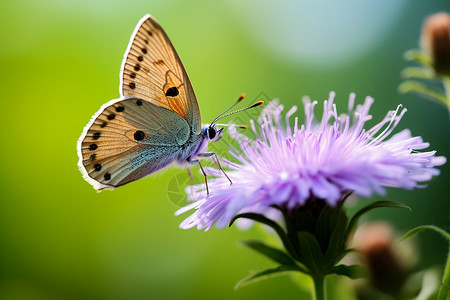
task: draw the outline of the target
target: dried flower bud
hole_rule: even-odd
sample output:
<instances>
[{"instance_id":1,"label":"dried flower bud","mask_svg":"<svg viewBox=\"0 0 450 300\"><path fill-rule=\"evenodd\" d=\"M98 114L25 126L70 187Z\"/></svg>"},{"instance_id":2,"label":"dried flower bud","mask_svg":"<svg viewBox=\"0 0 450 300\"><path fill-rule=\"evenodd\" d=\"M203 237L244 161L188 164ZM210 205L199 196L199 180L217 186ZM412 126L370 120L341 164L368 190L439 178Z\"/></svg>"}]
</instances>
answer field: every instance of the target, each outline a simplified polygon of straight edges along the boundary
<instances>
[{"instance_id":1,"label":"dried flower bud","mask_svg":"<svg viewBox=\"0 0 450 300\"><path fill-rule=\"evenodd\" d=\"M369 225L361 226L355 234L354 245L356 249L363 257L367 265L369 273L369 277L373 286L386 294L395 295L400 292L408 276L406 269L397 255L393 246L394 235L392 229L388 224L382 223L373 223Z\"/></svg>"},{"instance_id":2,"label":"dried flower bud","mask_svg":"<svg viewBox=\"0 0 450 300\"><path fill-rule=\"evenodd\" d=\"M433 67L436 73L443 75L450 76L450 15L445 12L441 12L432 15L425 20L422 30L421 43L423 49L431 58Z\"/></svg>"}]
</instances>

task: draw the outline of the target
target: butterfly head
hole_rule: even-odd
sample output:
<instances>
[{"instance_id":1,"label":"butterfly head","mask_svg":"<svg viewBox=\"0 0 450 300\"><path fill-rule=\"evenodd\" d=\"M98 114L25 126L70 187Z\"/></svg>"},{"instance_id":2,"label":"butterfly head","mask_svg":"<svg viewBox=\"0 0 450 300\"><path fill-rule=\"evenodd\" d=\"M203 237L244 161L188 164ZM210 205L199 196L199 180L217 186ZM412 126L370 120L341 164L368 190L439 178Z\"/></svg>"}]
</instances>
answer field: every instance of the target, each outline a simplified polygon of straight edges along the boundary
<instances>
[{"instance_id":1,"label":"butterfly head","mask_svg":"<svg viewBox=\"0 0 450 300\"><path fill-rule=\"evenodd\" d=\"M212 123L214 124L206 125L202 130L202 134L207 141L210 142L214 142L218 141L222 137L223 133L222 134L223 128L217 129L217 128L216 124Z\"/></svg>"}]
</instances>

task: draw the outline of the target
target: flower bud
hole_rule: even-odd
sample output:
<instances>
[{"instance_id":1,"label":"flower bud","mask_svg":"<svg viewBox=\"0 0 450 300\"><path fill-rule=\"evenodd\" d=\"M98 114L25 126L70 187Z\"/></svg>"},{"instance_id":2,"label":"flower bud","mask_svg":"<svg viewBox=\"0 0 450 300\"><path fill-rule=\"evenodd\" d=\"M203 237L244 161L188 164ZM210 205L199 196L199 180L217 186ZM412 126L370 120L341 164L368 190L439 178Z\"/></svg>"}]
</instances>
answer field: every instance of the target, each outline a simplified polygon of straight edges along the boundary
<instances>
[{"instance_id":1,"label":"flower bud","mask_svg":"<svg viewBox=\"0 0 450 300\"><path fill-rule=\"evenodd\" d=\"M430 16L426 19L422 28L421 45L423 50L431 57L432 65L436 73L441 75L450 76L450 15L444 11Z\"/></svg>"},{"instance_id":2,"label":"flower bud","mask_svg":"<svg viewBox=\"0 0 450 300\"><path fill-rule=\"evenodd\" d=\"M400 292L407 278L408 274L405 267L395 251L393 244L394 236L392 228L388 224L382 223L373 223L369 225L361 226L355 234L354 244L355 248L363 257L368 268L369 276L372 285L380 291L394 296Z\"/></svg>"}]
</instances>

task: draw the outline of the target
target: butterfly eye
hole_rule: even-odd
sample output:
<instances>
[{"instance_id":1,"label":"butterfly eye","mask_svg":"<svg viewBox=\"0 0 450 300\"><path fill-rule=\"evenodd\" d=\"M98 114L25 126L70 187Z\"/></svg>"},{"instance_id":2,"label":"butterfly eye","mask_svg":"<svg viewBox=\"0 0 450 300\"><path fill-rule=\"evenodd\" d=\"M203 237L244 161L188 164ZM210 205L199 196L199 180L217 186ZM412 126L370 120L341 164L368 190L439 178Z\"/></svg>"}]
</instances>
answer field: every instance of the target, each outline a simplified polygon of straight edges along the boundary
<instances>
[{"instance_id":1,"label":"butterfly eye","mask_svg":"<svg viewBox=\"0 0 450 300\"><path fill-rule=\"evenodd\" d=\"M209 128L208 131L208 135L209 139L214 139L214 138L216 135L216 130L213 128Z\"/></svg>"}]
</instances>

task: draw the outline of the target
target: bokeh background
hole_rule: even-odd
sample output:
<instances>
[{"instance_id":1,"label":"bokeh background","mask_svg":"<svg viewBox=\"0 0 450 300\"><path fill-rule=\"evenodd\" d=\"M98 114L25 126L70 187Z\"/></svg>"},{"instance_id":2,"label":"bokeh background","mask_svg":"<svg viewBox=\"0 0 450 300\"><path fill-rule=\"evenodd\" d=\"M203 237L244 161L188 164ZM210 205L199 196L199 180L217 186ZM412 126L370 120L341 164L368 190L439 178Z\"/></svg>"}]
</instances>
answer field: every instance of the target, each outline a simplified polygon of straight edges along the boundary
<instances>
[{"instance_id":1,"label":"bokeh background","mask_svg":"<svg viewBox=\"0 0 450 300\"><path fill-rule=\"evenodd\" d=\"M84 126L103 103L118 97L119 69L129 38L138 20L147 13L154 15L166 30L181 57L196 91L204 122L208 122L244 92L250 100L279 98L286 106L300 104L301 96L308 95L321 102L333 89L337 94L338 109L345 110L348 93L355 92L361 103L367 94L375 98L372 114L379 121L387 111L401 103L409 109L398 128L411 128L414 135L423 136L439 154L449 157L449 114L443 107L412 94L399 95L400 71L409 64L401 57L405 51L418 46L421 23L428 14L450 9L449 0L433 1L384 0L380 1L257 1L221 0L217 1L135 0L120 1L2 0L0 4L0 78L1 104L0 241L0 300L31 299L48 300L65 299L249 299L308 299L309 291L286 275L234 291L233 285L252 270L273 266L270 261L239 245L239 240L260 237L264 234L257 226L245 232L234 228L204 232L193 229L185 231L177 227L184 217L173 216L179 205L179 183L186 179L186 170L171 169L159 175L143 179L111 192L96 193L82 178L77 168L76 142ZM412 212L393 209L381 209L370 214L371 220L388 220L401 233L416 225L433 224L450 230L449 163L440 168L443 174L430 182L428 189L409 191L391 189L385 199L399 201L412 207ZM448 247L443 239L431 232L419 236L416 252L420 267L443 266ZM352 209L381 197L360 200ZM329 299L346 299L337 291Z\"/></svg>"}]
</instances>

